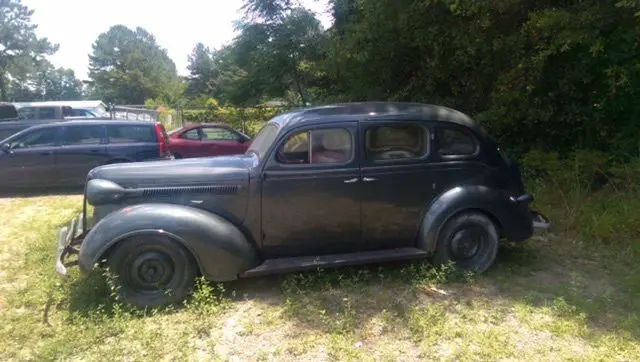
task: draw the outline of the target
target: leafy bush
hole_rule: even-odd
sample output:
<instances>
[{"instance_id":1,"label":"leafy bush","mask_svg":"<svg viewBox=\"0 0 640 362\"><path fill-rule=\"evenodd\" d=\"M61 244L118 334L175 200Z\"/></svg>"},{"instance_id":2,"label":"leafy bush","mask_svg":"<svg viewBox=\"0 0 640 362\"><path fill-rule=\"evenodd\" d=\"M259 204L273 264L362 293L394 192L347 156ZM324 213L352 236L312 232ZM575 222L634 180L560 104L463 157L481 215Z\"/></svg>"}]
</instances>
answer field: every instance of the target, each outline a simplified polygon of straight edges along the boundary
<instances>
[{"instance_id":1,"label":"leafy bush","mask_svg":"<svg viewBox=\"0 0 640 362\"><path fill-rule=\"evenodd\" d=\"M585 245L600 248L604 245L616 247L612 250L624 250L640 254L637 244L637 236L640 232L640 190L638 183L640 179L640 158L627 163L621 164L612 163L605 154L597 152L580 150L561 157L557 152L529 151L521 160L523 172L526 176L529 190L536 196L535 207L548 214L554 223L556 229L575 236L576 240Z\"/></svg>"},{"instance_id":2,"label":"leafy bush","mask_svg":"<svg viewBox=\"0 0 640 362\"><path fill-rule=\"evenodd\" d=\"M263 125L266 122L278 114L285 110L281 108L256 107L249 108L226 106L221 106L214 98L208 99L203 107L198 109L188 109L182 111L182 119L184 123L222 123L230 125L234 128L242 131L251 137L254 137Z\"/></svg>"}]
</instances>

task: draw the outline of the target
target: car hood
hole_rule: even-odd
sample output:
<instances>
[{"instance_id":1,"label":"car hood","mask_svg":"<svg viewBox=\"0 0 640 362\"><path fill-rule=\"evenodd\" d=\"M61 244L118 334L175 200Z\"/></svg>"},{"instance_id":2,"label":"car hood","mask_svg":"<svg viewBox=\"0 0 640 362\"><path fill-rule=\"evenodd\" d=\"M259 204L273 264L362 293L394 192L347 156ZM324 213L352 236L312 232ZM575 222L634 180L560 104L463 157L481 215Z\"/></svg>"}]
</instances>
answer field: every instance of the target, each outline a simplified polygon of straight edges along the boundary
<instances>
[{"instance_id":1,"label":"car hood","mask_svg":"<svg viewBox=\"0 0 640 362\"><path fill-rule=\"evenodd\" d=\"M127 163L106 165L92 169L88 174L87 181L94 179L102 179L112 181L125 188L163 187L180 186L210 185L214 183L224 184L229 183L248 183L248 171L255 161L254 156L236 155L234 156L223 156L183 159L177 160L165 160Z\"/></svg>"}]
</instances>

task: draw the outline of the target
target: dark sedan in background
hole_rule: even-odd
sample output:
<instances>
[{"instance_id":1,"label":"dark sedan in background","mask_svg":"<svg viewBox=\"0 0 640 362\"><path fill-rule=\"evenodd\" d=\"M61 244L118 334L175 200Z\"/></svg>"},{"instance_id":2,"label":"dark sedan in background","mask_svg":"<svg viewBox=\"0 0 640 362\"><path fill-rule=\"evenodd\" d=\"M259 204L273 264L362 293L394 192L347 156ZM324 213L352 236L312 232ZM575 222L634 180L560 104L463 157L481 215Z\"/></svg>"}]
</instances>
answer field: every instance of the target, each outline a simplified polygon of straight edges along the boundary
<instances>
[{"instance_id":1,"label":"dark sedan in background","mask_svg":"<svg viewBox=\"0 0 640 362\"><path fill-rule=\"evenodd\" d=\"M75 120L58 122L31 127L0 141L0 192L16 189L43 188L52 188L63 187L67 188L82 187L88 172L95 167L107 164L172 158L168 148L168 137L162 124L142 121L94 120Z\"/></svg>"},{"instance_id":2,"label":"dark sedan in background","mask_svg":"<svg viewBox=\"0 0 640 362\"><path fill-rule=\"evenodd\" d=\"M170 142L170 152L177 158L183 158L216 156L242 154L247 150L251 143L251 138L240 132L225 124L212 123L210 124L189 124L178 128L169 132Z\"/></svg>"}]
</instances>

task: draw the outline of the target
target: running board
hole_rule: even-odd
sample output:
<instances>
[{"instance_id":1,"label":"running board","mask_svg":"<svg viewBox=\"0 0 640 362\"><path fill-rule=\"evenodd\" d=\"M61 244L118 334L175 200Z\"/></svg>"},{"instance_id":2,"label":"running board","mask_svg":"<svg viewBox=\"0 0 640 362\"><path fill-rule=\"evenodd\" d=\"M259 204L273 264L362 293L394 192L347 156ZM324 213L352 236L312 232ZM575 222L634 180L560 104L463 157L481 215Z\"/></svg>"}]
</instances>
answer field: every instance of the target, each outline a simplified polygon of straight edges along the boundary
<instances>
[{"instance_id":1,"label":"running board","mask_svg":"<svg viewBox=\"0 0 640 362\"><path fill-rule=\"evenodd\" d=\"M240 274L240 277L251 277L307 270L319 268L335 267L393 261L401 261L426 258L427 254L425 251L417 248L400 248L375 251L316 256L291 257L271 259L266 260L256 268L248 270Z\"/></svg>"}]
</instances>

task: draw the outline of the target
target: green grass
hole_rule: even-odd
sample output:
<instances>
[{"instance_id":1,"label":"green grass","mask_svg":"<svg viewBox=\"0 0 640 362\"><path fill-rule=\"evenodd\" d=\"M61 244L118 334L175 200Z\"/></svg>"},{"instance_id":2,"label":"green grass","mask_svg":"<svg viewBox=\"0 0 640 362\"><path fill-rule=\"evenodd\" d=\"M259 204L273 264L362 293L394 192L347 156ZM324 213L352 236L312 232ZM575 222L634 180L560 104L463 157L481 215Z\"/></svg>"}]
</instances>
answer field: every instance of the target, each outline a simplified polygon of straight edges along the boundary
<instances>
[{"instance_id":1,"label":"green grass","mask_svg":"<svg viewBox=\"0 0 640 362\"><path fill-rule=\"evenodd\" d=\"M324 270L221 284L199 281L195 294L184 305L158 310L133 310L115 301L101 274L82 280L75 270L67 281L60 280L52 268L57 230L80 210L80 196L58 196L0 199L2 226L0 234L0 360L164 360L290 360L506 360L640 360L640 268L633 247L640 230L632 220L638 200L626 195L630 206L613 208L624 197L614 194L592 196L582 203L546 196L541 189L537 204L556 221L554 233L535 238L525 245L502 248L495 266L481 277L455 272L452 268L434 269L427 264L393 265ZM615 228L616 220L627 233Z\"/></svg>"}]
</instances>

